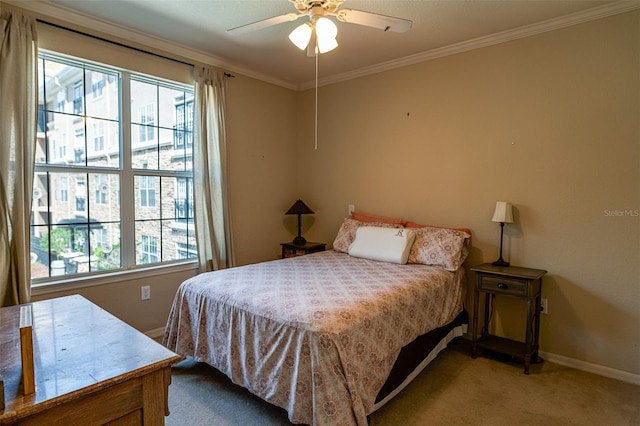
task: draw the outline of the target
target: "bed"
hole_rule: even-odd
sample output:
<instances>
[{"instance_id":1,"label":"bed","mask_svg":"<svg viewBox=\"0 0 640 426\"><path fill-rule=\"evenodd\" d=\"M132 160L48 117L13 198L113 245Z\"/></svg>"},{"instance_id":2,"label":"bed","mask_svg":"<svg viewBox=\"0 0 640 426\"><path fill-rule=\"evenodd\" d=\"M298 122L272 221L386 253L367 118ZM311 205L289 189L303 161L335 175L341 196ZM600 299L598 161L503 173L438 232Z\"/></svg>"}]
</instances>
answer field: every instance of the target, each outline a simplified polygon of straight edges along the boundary
<instances>
[{"instance_id":1,"label":"bed","mask_svg":"<svg viewBox=\"0 0 640 426\"><path fill-rule=\"evenodd\" d=\"M368 256L349 254L348 248L360 240L356 229L370 226L408 229L403 227L360 222L347 219L340 229L332 250L303 256L237 267L198 275L182 283L177 291L167 324L163 342L171 350L211 365L225 374L234 382L270 403L286 409L291 423L321 425L366 425L368 416L402 388L452 339L465 331L467 317L463 305L466 288L465 272L461 265L466 256L469 234L462 231L422 227L404 233L413 235L408 260L417 260L414 250L433 245L434 237L439 251L448 250L454 262L445 266L373 260ZM448 234L446 242L431 234ZM456 244L451 244L451 232L457 237Z\"/></svg>"}]
</instances>

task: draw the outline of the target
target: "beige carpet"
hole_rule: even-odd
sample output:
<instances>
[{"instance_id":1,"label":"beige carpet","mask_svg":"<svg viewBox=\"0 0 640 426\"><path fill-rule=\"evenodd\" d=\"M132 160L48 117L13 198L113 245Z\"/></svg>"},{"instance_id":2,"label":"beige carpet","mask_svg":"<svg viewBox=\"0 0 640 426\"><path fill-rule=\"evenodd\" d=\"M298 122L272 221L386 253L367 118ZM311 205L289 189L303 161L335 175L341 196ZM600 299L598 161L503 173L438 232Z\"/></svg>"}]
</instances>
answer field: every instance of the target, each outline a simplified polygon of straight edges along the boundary
<instances>
[{"instance_id":1,"label":"beige carpet","mask_svg":"<svg viewBox=\"0 0 640 426\"><path fill-rule=\"evenodd\" d=\"M524 375L520 364L483 356L473 360L470 356L469 341L459 338L450 344L412 383L395 398L371 416L370 426L403 425L593 425L640 425L640 387L630 384L546 362L532 366L530 376ZM222 374L209 366L188 359L174 366L169 395L170 414L165 423L170 426L226 425L261 426L290 424L285 411L267 403L240 387L233 384Z\"/></svg>"}]
</instances>

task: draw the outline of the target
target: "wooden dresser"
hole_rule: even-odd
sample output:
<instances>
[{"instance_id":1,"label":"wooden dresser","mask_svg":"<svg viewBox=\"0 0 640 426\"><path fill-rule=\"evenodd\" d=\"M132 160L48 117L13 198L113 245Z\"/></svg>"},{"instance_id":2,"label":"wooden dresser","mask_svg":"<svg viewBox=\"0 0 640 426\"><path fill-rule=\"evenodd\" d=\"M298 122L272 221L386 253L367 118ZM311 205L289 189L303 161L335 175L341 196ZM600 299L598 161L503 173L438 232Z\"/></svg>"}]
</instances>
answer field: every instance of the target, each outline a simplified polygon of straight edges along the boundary
<instances>
[{"instance_id":1,"label":"wooden dresser","mask_svg":"<svg viewBox=\"0 0 640 426\"><path fill-rule=\"evenodd\" d=\"M171 366L180 360L179 356L79 295L75 295L31 303L33 312L33 336L35 375L35 394L23 395L21 384L20 338L19 334L20 306L0 308L0 374L4 378L5 407L0 413L0 425L18 424L51 425L164 425L164 416L168 414L168 389L171 379Z\"/></svg>"}]
</instances>

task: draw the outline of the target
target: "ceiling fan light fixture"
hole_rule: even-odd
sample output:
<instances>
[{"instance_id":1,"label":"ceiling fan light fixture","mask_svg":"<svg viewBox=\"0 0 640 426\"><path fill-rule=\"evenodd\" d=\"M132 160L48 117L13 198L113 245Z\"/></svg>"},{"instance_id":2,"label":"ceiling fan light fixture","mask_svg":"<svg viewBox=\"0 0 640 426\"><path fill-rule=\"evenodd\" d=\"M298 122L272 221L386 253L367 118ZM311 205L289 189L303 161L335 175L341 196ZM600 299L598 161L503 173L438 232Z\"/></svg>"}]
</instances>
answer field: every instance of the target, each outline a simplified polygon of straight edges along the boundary
<instances>
[{"instance_id":1,"label":"ceiling fan light fixture","mask_svg":"<svg viewBox=\"0 0 640 426\"><path fill-rule=\"evenodd\" d=\"M334 38L322 38L318 37L317 42L318 52L322 54L330 51L338 47L338 43L336 39Z\"/></svg>"},{"instance_id":2,"label":"ceiling fan light fixture","mask_svg":"<svg viewBox=\"0 0 640 426\"><path fill-rule=\"evenodd\" d=\"M317 40L318 51L321 53L325 53L334 49L339 45L336 39L337 33L337 27L330 19L323 17L317 19L315 25L315 29Z\"/></svg>"},{"instance_id":3,"label":"ceiling fan light fixture","mask_svg":"<svg viewBox=\"0 0 640 426\"><path fill-rule=\"evenodd\" d=\"M337 27L334 22L329 19L325 17L321 17L316 20L315 25L316 34L317 34L319 38L335 38L337 35Z\"/></svg>"},{"instance_id":4,"label":"ceiling fan light fixture","mask_svg":"<svg viewBox=\"0 0 640 426\"><path fill-rule=\"evenodd\" d=\"M301 25L296 28L289 34L289 38L293 44L301 50L305 50L311 38L312 32L312 28L308 22Z\"/></svg>"}]
</instances>

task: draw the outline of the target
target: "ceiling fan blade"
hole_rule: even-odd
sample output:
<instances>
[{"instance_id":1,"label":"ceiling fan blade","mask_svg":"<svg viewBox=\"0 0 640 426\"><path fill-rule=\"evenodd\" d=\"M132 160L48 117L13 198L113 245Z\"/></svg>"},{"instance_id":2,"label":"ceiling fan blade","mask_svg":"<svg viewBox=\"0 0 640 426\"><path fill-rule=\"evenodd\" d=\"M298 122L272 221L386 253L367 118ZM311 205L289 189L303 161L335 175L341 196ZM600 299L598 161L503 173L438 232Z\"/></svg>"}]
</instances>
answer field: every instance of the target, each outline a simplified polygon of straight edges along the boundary
<instances>
[{"instance_id":1,"label":"ceiling fan blade","mask_svg":"<svg viewBox=\"0 0 640 426\"><path fill-rule=\"evenodd\" d=\"M293 21L301 17L306 16L306 14L287 13L285 14L269 18L229 29L226 32L233 35L238 35L262 29L271 26L279 24L286 22Z\"/></svg>"},{"instance_id":2,"label":"ceiling fan blade","mask_svg":"<svg viewBox=\"0 0 640 426\"><path fill-rule=\"evenodd\" d=\"M371 27L381 29L385 31L391 31L401 33L408 31L412 25L412 21L400 18L373 13L350 9L342 9L337 12L337 19L342 22L352 23Z\"/></svg>"}]
</instances>

